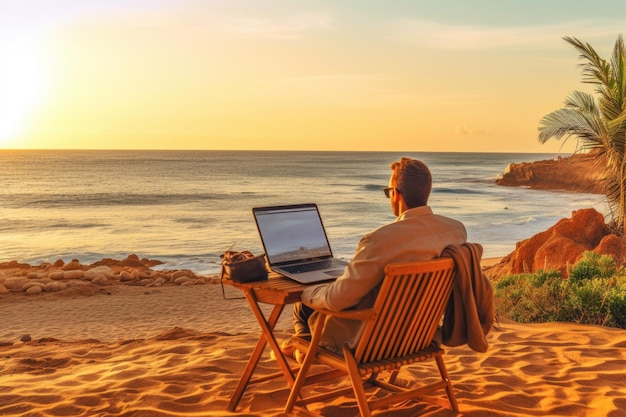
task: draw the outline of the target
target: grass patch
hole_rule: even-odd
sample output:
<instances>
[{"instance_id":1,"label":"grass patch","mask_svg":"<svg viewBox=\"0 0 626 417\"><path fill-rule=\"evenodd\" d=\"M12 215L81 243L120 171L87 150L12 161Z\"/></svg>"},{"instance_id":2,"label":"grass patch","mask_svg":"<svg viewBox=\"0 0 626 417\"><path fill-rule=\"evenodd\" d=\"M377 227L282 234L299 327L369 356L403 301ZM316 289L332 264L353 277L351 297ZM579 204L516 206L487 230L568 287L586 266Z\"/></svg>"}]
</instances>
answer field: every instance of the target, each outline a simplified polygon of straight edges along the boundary
<instances>
[{"instance_id":1,"label":"grass patch","mask_svg":"<svg viewBox=\"0 0 626 417\"><path fill-rule=\"evenodd\" d=\"M505 317L521 323L535 323L561 321L588 324L595 324L622 328L626 328L626 273L623 268L617 268L612 257L591 252L585 252L579 262L569 269L569 278L562 278L558 271L538 271L532 274L520 274L506 276L494 283L496 313L498 317Z\"/></svg>"}]
</instances>

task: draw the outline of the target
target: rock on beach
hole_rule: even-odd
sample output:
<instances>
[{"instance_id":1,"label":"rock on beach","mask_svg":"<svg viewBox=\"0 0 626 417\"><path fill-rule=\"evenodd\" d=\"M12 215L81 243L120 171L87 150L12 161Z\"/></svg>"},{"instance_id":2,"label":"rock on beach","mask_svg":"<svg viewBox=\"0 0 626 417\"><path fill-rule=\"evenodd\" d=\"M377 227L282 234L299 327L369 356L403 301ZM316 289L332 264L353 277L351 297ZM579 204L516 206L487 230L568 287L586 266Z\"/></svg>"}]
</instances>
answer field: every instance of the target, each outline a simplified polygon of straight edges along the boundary
<instances>
[{"instance_id":1,"label":"rock on beach","mask_svg":"<svg viewBox=\"0 0 626 417\"><path fill-rule=\"evenodd\" d=\"M621 239L612 233L604 222L603 216L593 208L574 211L570 219L562 219L549 229L523 241L517 243L514 251L502 259L497 265L487 268L487 275L495 278L511 274L532 273L542 270L559 270L564 277L568 275L568 268L576 263L586 251L592 251L602 255L610 255L615 261L617 266L624 265L624 245Z\"/></svg>"},{"instance_id":2,"label":"rock on beach","mask_svg":"<svg viewBox=\"0 0 626 417\"><path fill-rule=\"evenodd\" d=\"M136 255L132 254L123 260L105 259L89 265L81 264L76 258L66 264L63 260L58 260L52 264L47 263L33 266L28 264L15 261L0 263L0 295L15 294L20 294L32 296L48 293L61 293L65 291L91 293L95 293L99 287L114 285L129 285L151 287L155 287L167 285L198 285L215 282L215 277L199 276L189 270L170 270L156 271L150 268L162 264L159 260L141 259Z\"/></svg>"}]
</instances>

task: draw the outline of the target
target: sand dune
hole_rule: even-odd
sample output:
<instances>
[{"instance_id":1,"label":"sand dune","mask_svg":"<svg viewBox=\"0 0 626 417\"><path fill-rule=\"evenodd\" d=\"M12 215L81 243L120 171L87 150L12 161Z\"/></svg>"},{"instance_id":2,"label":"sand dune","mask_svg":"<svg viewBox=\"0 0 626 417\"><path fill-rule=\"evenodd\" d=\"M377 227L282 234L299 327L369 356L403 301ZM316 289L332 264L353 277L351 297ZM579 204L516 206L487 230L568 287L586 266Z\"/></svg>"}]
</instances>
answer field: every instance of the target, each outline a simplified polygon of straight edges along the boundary
<instances>
[{"instance_id":1,"label":"sand dune","mask_svg":"<svg viewBox=\"0 0 626 417\"><path fill-rule=\"evenodd\" d=\"M91 296L57 297L28 297L0 299L0 312L3 322L0 338L0 416L227 416L226 405L258 337L258 329L245 300L223 300L219 284L185 287L144 288L119 286ZM491 350L480 355L467 348L448 349L445 358L461 409L459 414L450 411L445 397L428 397L419 402L411 402L383 411L378 415L391 416L626 416L626 331L596 326L569 324L524 325L502 321L490 335ZM286 382L276 380L258 385L244 395L236 414L250 416L280 416L288 393ZM338 417L358 415L353 398L343 397L324 404L315 404L310 408L321 415ZM407 381L430 378L435 368L419 365L402 372L400 377ZM278 325L279 339L287 338L291 329L287 313ZM277 370L267 353L258 368L262 375ZM24 343L19 339L28 334L32 340ZM228 287L230 297L239 295Z\"/></svg>"}]
</instances>

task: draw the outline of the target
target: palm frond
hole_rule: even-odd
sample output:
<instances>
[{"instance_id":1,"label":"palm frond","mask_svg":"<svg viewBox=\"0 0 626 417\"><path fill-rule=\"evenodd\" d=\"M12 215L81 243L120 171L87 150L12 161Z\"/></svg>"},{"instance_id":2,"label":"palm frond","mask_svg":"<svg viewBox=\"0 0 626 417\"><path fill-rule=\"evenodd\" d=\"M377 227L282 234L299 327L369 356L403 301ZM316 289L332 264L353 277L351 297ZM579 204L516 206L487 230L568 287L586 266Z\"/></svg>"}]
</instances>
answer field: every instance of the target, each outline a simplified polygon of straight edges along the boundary
<instances>
[{"instance_id":1,"label":"palm frond","mask_svg":"<svg viewBox=\"0 0 626 417\"><path fill-rule=\"evenodd\" d=\"M609 132L612 139L611 141L616 149L620 149L624 154L626 149L626 110L619 116L606 122L606 127Z\"/></svg>"},{"instance_id":2,"label":"palm frond","mask_svg":"<svg viewBox=\"0 0 626 417\"><path fill-rule=\"evenodd\" d=\"M596 85L596 92L600 96L599 100L608 118L614 117L620 113L623 105L623 53L623 42L618 38L613 51L613 59L610 63L600 57L592 46L573 37L565 37L563 39L575 47L580 53L580 58L587 61L579 65L583 68L583 77L582 82Z\"/></svg>"},{"instance_id":3,"label":"palm frond","mask_svg":"<svg viewBox=\"0 0 626 417\"><path fill-rule=\"evenodd\" d=\"M566 141L572 137L582 140L581 146L586 150L599 149L606 147L606 134L602 117L595 102L594 97L586 92L574 91L566 99L564 108L554 111L546 115L540 120L539 133L538 138L541 144L552 138L559 140L565 138Z\"/></svg>"},{"instance_id":4,"label":"palm frond","mask_svg":"<svg viewBox=\"0 0 626 417\"><path fill-rule=\"evenodd\" d=\"M606 86L610 86L610 65L605 60L600 57L590 44L581 41L574 37L565 36L563 39L575 47L580 53L580 58L588 61L579 65L583 68L583 82L593 84L601 84Z\"/></svg>"},{"instance_id":5,"label":"palm frond","mask_svg":"<svg viewBox=\"0 0 626 417\"><path fill-rule=\"evenodd\" d=\"M570 93L566 98L564 102L565 106L572 109L580 112L584 114L593 114L599 117L600 113L599 108L593 95L586 92L575 90Z\"/></svg>"},{"instance_id":6,"label":"palm frond","mask_svg":"<svg viewBox=\"0 0 626 417\"><path fill-rule=\"evenodd\" d=\"M625 69L626 65L626 51L621 33L615 43L611 59L611 68L614 80L614 85L612 94L616 102L615 116L618 116L617 107L621 110L624 109L626 89L626 73Z\"/></svg>"}]
</instances>

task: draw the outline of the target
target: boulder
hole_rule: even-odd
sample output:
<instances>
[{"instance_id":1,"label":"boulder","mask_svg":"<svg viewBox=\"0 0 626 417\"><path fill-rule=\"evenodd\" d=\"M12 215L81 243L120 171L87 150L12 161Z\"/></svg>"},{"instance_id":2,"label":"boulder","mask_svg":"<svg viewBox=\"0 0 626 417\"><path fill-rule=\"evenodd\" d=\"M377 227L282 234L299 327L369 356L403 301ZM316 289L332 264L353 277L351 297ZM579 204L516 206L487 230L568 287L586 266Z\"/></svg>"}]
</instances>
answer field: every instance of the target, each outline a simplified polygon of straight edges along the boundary
<instances>
[{"instance_id":1,"label":"boulder","mask_svg":"<svg viewBox=\"0 0 626 417\"><path fill-rule=\"evenodd\" d=\"M48 278L54 280L60 280L64 279L64 271L53 271L48 274Z\"/></svg>"},{"instance_id":2,"label":"boulder","mask_svg":"<svg viewBox=\"0 0 626 417\"><path fill-rule=\"evenodd\" d=\"M99 274L91 279L91 282L95 285L102 286L109 285L111 284L106 275L102 274Z\"/></svg>"},{"instance_id":3,"label":"boulder","mask_svg":"<svg viewBox=\"0 0 626 417\"><path fill-rule=\"evenodd\" d=\"M585 244L589 244L595 247L605 235L611 234L604 222L604 218L602 214L593 209L582 210L574 211L571 219L563 219L557 223L554 227L553 235L561 236L573 241Z\"/></svg>"},{"instance_id":4,"label":"boulder","mask_svg":"<svg viewBox=\"0 0 626 417\"><path fill-rule=\"evenodd\" d=\"M65 270L63 274L63 279L70 280L78 279L82 279L84 276L84 271L80 270Z\"/></svg>"},{"instance_id":5,"label":"boulder","mask_svg":"<svg viewBox=\"0 0 626 417\"><path fill-rule=\"evenodd\" d=\"M193 281L193 279L187 276L180 276L174 280L174 283L178 285L182 285L187 283Z\"/></svg>"},{"instance_id":6,"label":"boulder","mask_svg":"<svg viewBox=\"0 0 626 417\"><path fill-rule=\"evenodd\" d=\"M43 291L43 290L42 286L36 285L26 288L24 292L28 295L37 295L42 293Z\"/></svg>"},{"instance_id":7,"label":"boulder","mask_svg":"<svg viewBox=\"0 0 626 417\"><path fill-rule=\"evenodd\" d=\"M60 268L64 271L82 270L82 267L78 260L73 260L67 264L66 264Z\"/></svg>"},{"instance_id":8,"label":"boulder","mask_svg":"<svg viewBox=\"0 0 626 417\"><path fill-rule=\"evenodd\" d=\"M559 270L564 277L568 274L568 267L576 263L585 251L591 251L612 256L616 261L616 265L622 265L624 261L624 246L622 240L610 232L605 223L602 215L594 209L583 209L572 212L572 219L562 219L549 229L521 242L517 243L515 251L505 257L497 264L485 270L486 274L494 278L500 277L505 275L536 272L540 270Z\"/></svg>"},{"instance_id":9,"label":"boulder","mask_svg":"<svg viewBox=\"0 0 626 417\"><path fill-rule=\"evenodd\" d=\"M121 265L128 267L135 267L144 268L145 266L140 260L138 256L134 254L130 254L128 257L121 262Z\"/></svg>"},{"instance_id":10,"label":"boulder","mask_svg":"<svg viewBox=\"0 0 626 417\"><path fill-rule=\"evenodd\" d=\"M617 265L621 265L624 255L624 246L621 239L613 234L611 234L604 237L596 247L593 251L599 254L603 254L612 256L615 261Z\"/></svg>"},{"instance_id":11,"label":"boulder","mask_svg":"<svg viewBox=\"0 0 626 417\"><path fill-rule=\"evenodd\" d=\"M191 278L195 278L195 274L192 271L188 270L176 270L178 271L174 271L171 275L171 279L175 281L179 278L186 277Z\"/></svg>"},{"instance_id":12,"label":"boulder","mask_svg":"<svg viewBox=\"0 0 626 417\"><path fill-rule=\"evenodd\" d=\"M547 270L557 270L561 271L562 275L566 275L567 267L575 263L582 253L593 249L593 246L580 243L557 234L549 239L540 247L539 247L532 260L532 273L540 269Z\"/></svg>"},{"instance_id":13,"label":"boulder","mask_svg":"<svg viewBox=\"0 0 626 417\"><path fill-rule=\"evenodd\" d=\"M94 280L96 277L103 276L107 278L113 278L115 274L111 268L107 266L101 265L103 266L98 266L90 269L84 272L84 279L89 280Z\"/></svg>"},{"instance_id":14,"label":"boulder","mask_svg":"<svg viewBox=\"0 0 626 417\"><path fill-rule=\"evenodd\" d=\"M3 284L8 290L22 290L23 285L27 283L28 279L24 277L12 277L7 279L6 279Z\"/></svg>"}]
</instances>

